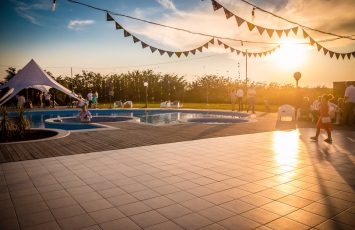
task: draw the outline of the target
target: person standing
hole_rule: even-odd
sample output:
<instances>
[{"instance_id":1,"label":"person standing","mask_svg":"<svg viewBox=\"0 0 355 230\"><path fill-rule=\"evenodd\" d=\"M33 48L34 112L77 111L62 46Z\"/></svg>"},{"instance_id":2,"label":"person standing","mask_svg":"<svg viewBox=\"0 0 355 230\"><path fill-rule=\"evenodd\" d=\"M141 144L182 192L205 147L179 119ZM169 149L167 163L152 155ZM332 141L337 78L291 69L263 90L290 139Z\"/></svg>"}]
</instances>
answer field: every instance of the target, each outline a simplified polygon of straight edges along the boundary
<instances>
[{"instance_id":1,"label":"person standing","mask_svg":"<svg viewBox=\"0 0 355 230\"><path fill-rule=\"evenodd\" d=\"M247 114L250 109L254 115L255 111L255 105L256 91L254 86L253 83L249 89L248 88L247 95L247 99L248 103L247 112Z\"/></svg>"},{"instance_id":2,"label":"person standing","mask_svg":"<svg viewBox=\"0 0 355 230\"><path fill-rule=\"evenodd\" d=\"M98 95L96 91L93 95L92 100L93 105L96 110L97 104L97 95Z\"/></svg>"},{"instance_id":3,"label":"person standing","mask_svg":"<svg viewBox=\"0 0 355 230\"><path fill-rule=\"evenodd\" d=\"M349 82L346 83L347 87L345 91L344 98L345 102L344 107L343 121L341 122L345 125L348 124L349 126L353 125L354 119L355 98L355 88L353 84Z\"/></svg>"},{"instance_id":4,"label":"person standing","mask_svg":"<svg viewBox=\"0 0 355 230\"><path fill-rule=\"evenodd\" d=\"M233 89L231 93L231 97L232 111L236 110L235 109L236 95L237 97L236 93L236 89Z\"/></svg>"},{"instance_id":5,"label":"person standing","mask_svg":"<svg viewBox=\"0 0 355 230\"><path fill-rule=\"evenodd\" d=\"M87 99L89 104L89 108L91 108L93 95L91 89L87 95Z\"/></svg>"},{"instance_id":6,"label":"person standing","mask_svg":"<svg viewBox=\"0 0 355 230\"><path fill-rule=\"evenodd\" d=\"M242 111L243 109L243 101L244 93L243 89L239 88L238 89L236 93L237 98L238 102L238 111Z\"/></svg>"},{"instance_id":7,"label":"person standing","mask_svg":"<svg viewBox=\"0 0 355 230\"><path fill-rule=\"evenodd\" d=\"M331 118L329 112L329 100L334 96L330 95L323 95L320 106L320 114L316 127L316 135L310 138L313 140L317 142L320 132L321 129L325 129L327 133L328 137L328 138L324 140L326 142L330 144L332 143L332 138L331 133L332 127Z\"/></svg>"}]
</instances>

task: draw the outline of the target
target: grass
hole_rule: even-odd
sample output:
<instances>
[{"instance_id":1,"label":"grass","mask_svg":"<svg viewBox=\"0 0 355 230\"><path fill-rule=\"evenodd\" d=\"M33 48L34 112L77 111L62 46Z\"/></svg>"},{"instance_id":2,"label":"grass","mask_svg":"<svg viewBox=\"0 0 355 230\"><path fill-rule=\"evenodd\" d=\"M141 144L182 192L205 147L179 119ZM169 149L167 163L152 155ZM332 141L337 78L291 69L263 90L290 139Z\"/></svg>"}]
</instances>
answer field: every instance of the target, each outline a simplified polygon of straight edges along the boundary
<instances>
[{"instance_id":1,"label":"grass","mask_svg":"<svg viewBox=\"0 0 355 230\"><path fill-rule=\"evenodd\" d=\"M194 109L205 109L224 110L231 110L231 104L215 103L205 104L207 103L183 103L183 108ZM256 105L254 110L261 112L265 112L266 110L265 105ZM112 108L113 104L103 103L105 104L100 104L99 103L98 108ZM148 103L148 108L160 108L160 103ZM145 103L133 103L133 107L136 108L145 108ZM278 105L270 105L270 112L276 112L278 107Z\"/></svg>"}]
</instances>

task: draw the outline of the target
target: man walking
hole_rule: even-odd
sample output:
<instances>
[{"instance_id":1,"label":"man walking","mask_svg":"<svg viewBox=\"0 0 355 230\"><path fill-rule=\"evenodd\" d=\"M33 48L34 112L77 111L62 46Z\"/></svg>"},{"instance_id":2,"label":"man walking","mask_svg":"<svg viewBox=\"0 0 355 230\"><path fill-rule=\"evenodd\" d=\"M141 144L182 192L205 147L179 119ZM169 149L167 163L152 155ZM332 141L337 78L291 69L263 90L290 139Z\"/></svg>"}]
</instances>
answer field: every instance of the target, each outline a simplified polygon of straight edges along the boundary
<instances>
[{"instance_id":1,"label":"man walking","mask_svg":"<svg viewBox=\"0 0 355 230\"><path fill-rule=\"evenodd\" d=\"M255 114L255 103L256 91L253 84L252 84L250 88L248 89L247 94L248 105L247 112L247 114L250 109L251 109L252 113Z\"/></svg>"},{"instance_id":2,"label":"man walking","mask_svg":"<svg viewBox=\"0 0 355 230\"><path fill-rule=\"evenodd\" d=\"M240 88L238 88L236 95L237 96L238 104L238 111L242 111L243 109L243 103L244 91Z\"/></svg>"}]
</instances>

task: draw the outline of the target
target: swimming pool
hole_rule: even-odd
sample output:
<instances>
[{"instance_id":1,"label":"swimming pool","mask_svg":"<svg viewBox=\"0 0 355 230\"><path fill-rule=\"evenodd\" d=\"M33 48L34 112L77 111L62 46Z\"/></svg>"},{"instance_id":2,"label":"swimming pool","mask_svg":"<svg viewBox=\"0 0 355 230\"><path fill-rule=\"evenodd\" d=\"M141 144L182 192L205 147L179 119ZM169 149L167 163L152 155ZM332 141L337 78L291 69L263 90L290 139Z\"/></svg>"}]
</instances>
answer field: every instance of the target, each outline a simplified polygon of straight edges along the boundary
<instances>
[{"instance_id":1,"label":"swimming pool","mask_svg":"<svg viewBox=\"0 0 355 230\"><path fill-rule=\"evenodd\" d=\"M123 116L139 118L141 123L156 125L174 124L180 122L193 122L194 119L203 118L204 122L208 123L208 119L217 118L223 123L232 123L230 122L225 122L224 119L233 119L229 121L241 122L246 121L248 114L239 113L227 111L223 111L182 109L173 110L169 109L91 109L90 111L93 116ZM45 119L55 118L72 117L77 115L80 111L79 109L66 109L64 110L50 110L28 111L24 113L31 123L31 127L36 128L45 128ZM83 124L66 130L99 128L94 126L86 124ZM9 116L14 116L17 114L10 111Z\"/></svg>"}]
</instances>

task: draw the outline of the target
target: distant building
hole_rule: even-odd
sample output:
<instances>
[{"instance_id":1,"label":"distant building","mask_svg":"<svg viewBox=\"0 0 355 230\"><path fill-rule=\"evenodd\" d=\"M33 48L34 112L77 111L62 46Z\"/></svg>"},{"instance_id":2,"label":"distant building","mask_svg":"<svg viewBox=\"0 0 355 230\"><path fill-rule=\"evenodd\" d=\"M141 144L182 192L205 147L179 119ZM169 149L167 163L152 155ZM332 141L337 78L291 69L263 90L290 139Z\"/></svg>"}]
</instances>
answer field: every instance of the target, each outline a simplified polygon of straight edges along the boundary
<instances>
[{"instance_id":1,"label":"distant building","mask_svg":"<svg viewBox=\"0 0 355 230\"><path fill-rule=\"evenodd\" d=\"M348 82L348 81L345 81L341 82L333 82L333 94L335 98L344 97L344 95L346 87L345 83ZM349 81L350 82L355 86L355 81Z\"/></svg>"}]
</instances>

